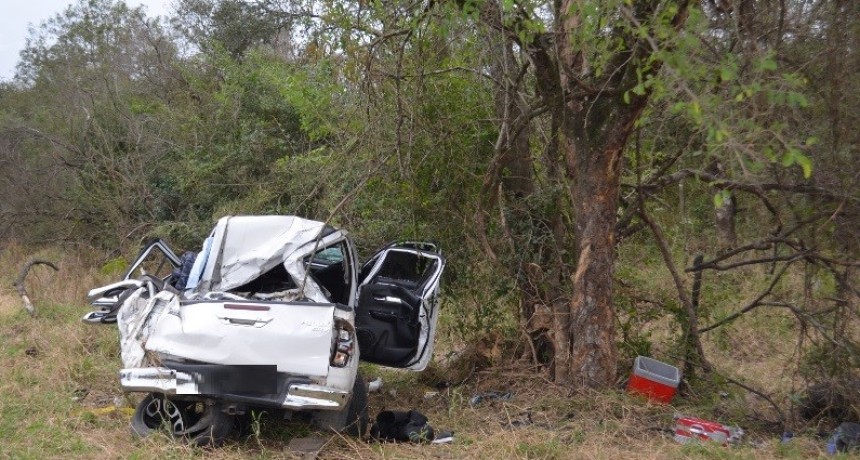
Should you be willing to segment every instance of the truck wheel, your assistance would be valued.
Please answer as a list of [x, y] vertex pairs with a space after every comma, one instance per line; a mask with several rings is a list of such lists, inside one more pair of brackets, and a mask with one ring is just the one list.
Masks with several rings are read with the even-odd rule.
[[314, 420], [315, 424], [321, 428], [345, 433], [351, 436], [359, 437], [363, 437], [367, 430], [369, 422], [367, 408], [367, 386], [360, 372], [356, 376], [350, 400], [346, 408], [340, 411], [318, 411], [315, 415]]
[[198, 401], [189, 401], [171, 400], [160, 394], [149, 393], [138, 405], [132, 418], [131, 429], [133, 434], [140, 437], [146, 437], [161, 429], [166, 429], [171, 436], [183, 439], [194, 446], [218, 446], [223, 443], [233, 427], [233, 421], [231, 417], [220, 410], [220, 406]]

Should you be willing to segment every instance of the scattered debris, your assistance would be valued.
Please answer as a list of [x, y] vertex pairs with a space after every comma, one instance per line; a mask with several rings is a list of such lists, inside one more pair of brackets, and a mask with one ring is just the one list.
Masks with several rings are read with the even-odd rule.
[[510, 429], [516, 429], [534, 424], [531, 412], [527, 411], [522, 413], [514, 419], [509, 418], [506, 422], [501, 423], [505, 426]]
[[24, 302], [24, 308], [26, 309], [30, 316], [35, 316], [35, 309], [27, 293], [25, 285], [25, 279], [33, 265], [47, 265], [55, 271], [59, 270], [56, 265], [49, 261], [41, 259], [30, 259], [24, 265], [19, 275], [14, 282], [13, 285]]
[[438, 382], [435, 386], [436, 389], [443, 390], [451, 387], [455, 385], [451, 382], [447, 380], [443, 380], [443, 381]]
[[72, 401], [80, 401], [86, 398], [90, 391], [88, 388], [78, 388], [73, 391]]
[[511, 392], [489, 391], [487, 392], [475, 394], [469, 401], [470, 406], [475, 407], [479, 405], [483, 402], [491, 400], [498, 400], [505, 401], [513, 399], [513, 395]]
[[367, 385], [367, 391], [370, 393], [380, 391], [383, 382], [381, 378], [377, 377], [373, 380], [368, 382]]
[[860, 423], [844, 422], [837, 427], [827, 444], [827, 450], [828, 454], [833, 455], [841, 453], [854, 451], [860, 449]]
[[324, 445], [326, 444], [327, 440], [319, 437], [304, 437], [302, 438], [295, 438], [291, 439], [288, 445], [288, 449], [300, 455], [302, 460], [311, 460], [316, 459]]
[[741, 428], [728, 426], [722, 424], [717, 422], [689, 416], [675, 415], [675, 424], [674, 439], [681, 443], [687, 443], [697, 441], [711, 441], [725, 446], [739, 443], [745, 433]]
[[454, 439], [453, 432], [446, 431], [444, 432], [438, 433], [433, 441], [431, 441], [431, 444], [446, 444], [453, 443]]

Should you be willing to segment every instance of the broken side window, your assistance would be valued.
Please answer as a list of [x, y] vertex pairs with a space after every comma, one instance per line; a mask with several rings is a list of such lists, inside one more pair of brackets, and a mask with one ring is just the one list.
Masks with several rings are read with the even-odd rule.
[[318, 250], [313, 256], [305, 258], [305, 263], [314, 281], [322, 288], [324, 293], [331, 302], [348, 305], [352, 287], [352, 277], [349, 258], [349, 252], [345, 240], [334, 245]]
[[437, 260], [422, 256], [420, 253], [404, 250], [394, 250], [387, 253], [380, 269], [374, 277], [374, 282], [394, 284], [402, 286], [412, 291], [417, 291], [436, 270]]
[[154, 240], [145, 247], [126, 273], [123, 279], [139, 279], [145, 276], [149, 276], [160, 281], [164, 281], [172, 274], [173, 270], [181, 264], [180, 260], [166, 244], [160, 240]]

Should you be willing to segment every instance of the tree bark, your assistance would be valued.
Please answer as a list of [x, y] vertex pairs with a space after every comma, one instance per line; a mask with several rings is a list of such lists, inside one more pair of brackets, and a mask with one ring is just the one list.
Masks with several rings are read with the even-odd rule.
[[620, 174], [623, 146], [632, 129], [632, 122], [625, 130], [625, 126], [612, 127], [615, 132], [610, 142], [589, 145], [581, 139], [567, 137], [563, 142], [571, 185], [576, 234], [577, 269], [572, 277], [573, 297], [569, 305], [569, 333], [563, 339], [569, 339], [569, 362], [557, 362], [557, 377], [566, 382], [591, 387], [604, 387], [615, 382], [616, 373], [615, 315], [612, 299], [612, 282], [615, 258], [615, 231], [620, 185]]
[[[735, 228], [735, 219], [737, 212], [735, 195], [731, 190], [727, 190], [721, 203], [715, 207], [714, 214], [714, 221], [718, 248], [723, 252], [733, 249], [737, 246], [737, 236]], [[726, 180], [726, 174], [724, 166], [718, 161], [714, 161], [708, 168], [708, 172], [720, 180]], [[720, 187], [714, 187], [716, 192], [720, 191]]]
[[[481, 10], [481, 19], [489, 26], [505, 32], [528, 56], [534, 68], [536, 92], [549, 113], [554, 127], [558, 127], [558, 145], [564, 165], [564, 177], [572, 207], [575, 230], [573, 247], [559, 247], [554, 250], [564, 253], [567, 262], [576, 261], [577, 267], [570, 279], [573, 294], [569, 301], [554, 296], [550, 302], [553, 314], [551, 335], [554, 351], [554, 380], [560, 383], [599, 388], [614, 385], [616, 373], [615, 315], [612, 301], [612, 283], [615, 259], [615, 236], [620, 188], [620, 175], [624, 147], [650, 95], [649, 90], [632, 95], [630, 91], [636, 84], [659, 73], [661, 61], [650, 59], [659, 45], [657, 37], [642, 38], [617, 28], [617, 38], [624, 45], [605, 60], [603, 73], [596, 73], [590, 69], [576, 38], [578, 30], [582, 25], [578, 0], [560, 0], [554, 4], [555, 19], [552, 34], [521, 34], [530, 19], [524, 9], [503, 21], [498, 2], [486, 2]], [[656, 1], [642, 1], [630, 6], [620, 6], [617, 11], [635, 28], [650, 22], [664, 4]], [[686, 20], [688, 0], [678, 0], [669, 23], [679, 30]]]
[[[595, 388], [602, 388], [615, 384], [617, 353], [615, 338], [615, 315], [612, 292], [615, 257], [615, 231], [619, 201], [621, 168], [624, 148], [650, 96], [647, 90], [642, 94], [623, 94], [641, 79], [642, 74], [655, 75], [661, 67], [661, 61], [647, 62], [654, 50], [654, 43], [625, 38], [626, 47], [608, 59], [608, 77], [589, 82], [582, 82], [583, 76], [590, 73], [582, 51], [576, 48], [573, 34], [581, 24], [581, 18], [577, 16], [577, 0], [562, 0], [555, 28], [561, 86], [564, 104], [562, 124], [562, 144], [570, 187], [576, 231], [574, 251], [578, 265], [572, 279], [573, 296], [569, 305], [569, 316], [559, 315], [560, 321], [570, 321], [566, 333], [557, 338], [569, 342], [569, 354], [556, 355], [556, 381]], [[658, 3], [642, 2], [627, 12], [634, 23], [644, 23], [658, 8]], [[685, 23], [688, 3], [684, 0], [679, 2], [677, 12], [671, 19], [671, 25], [678, 30]]]

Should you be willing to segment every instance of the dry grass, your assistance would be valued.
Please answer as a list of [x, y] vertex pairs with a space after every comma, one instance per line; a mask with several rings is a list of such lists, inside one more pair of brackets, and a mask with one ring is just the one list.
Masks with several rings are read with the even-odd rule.
[[[335, 459], [565, 459], [810, 458], [824, 455], [824, 441], [809, 435], [781, 445], [772, 431], [756, 425], [756, 418], [772, 418], [765, 403], [738, 390], [720, 398], [717, 391], [700, 390], [695, 401], [678, 398], [674, 406], [653, 405], [620, 391], [572, 393], [545, 380], [543, 372], [519, 366], [476, 372], [463, 386], [436, 388], [441, 371], [423, 375], [368, 367], [364, 373], [370, 377], [381, 376], [385, 383], [381, 392], [370, 394], [371, 415], [383, 409], [416, 409], [427, 415], [435, 429], [455, 431], [455, 443], [448, 445], [377, 444], [321, 433], [330, 438], [320, 457]], [[86, 311], [85, 292], [108, 279], [94, 268], [93, 258], [80, 251], [44, 251], [34, 255], [17, 246], [0, 249], [0, 432], [0, 458], [132, 458], [141, 459], [204, 458], [225, 459], [252, 458], [298, 458], [286, 448], [291, 438], [312, 433], [310, 427], [263, 418], [260, 431], [248, 439], [235, 439], [216, 451], [193, 449], [159, 435], [142, 441], [133, 439], [128, 428], [129, 408], [136, 401], [122, 396], [115, 378], [120, 356], [114, 327], [85, 325], [77, 319]], [[781, 326], [774, 334], [762, 334], [760, 328], [785, 321], [779, 313], [760, 311], [722, 335], [707, 338], [707, 351], [715, 364], [783, 399], [792, 388], [792, 375], [781, 375], [782, 362], [792, 357], [791, 328]], [[705, 417], [722, 416], [726, 422], [741, 423], [750, 433], [745, 444], [731, 449], [713, 445], [678, 445], [668, 432], [676, 411]], [[27, 283], [39, 313], [34, 319], [27, 316], [11, 285], [21, 264], [32, 255], [56, 261], [61, 269], [57, 274], [43, 267], [35, 267]], [[492, 390], [513, 393], [510, 400], [488, 400], [474, 407], [468, 402], [474, 394]]]

